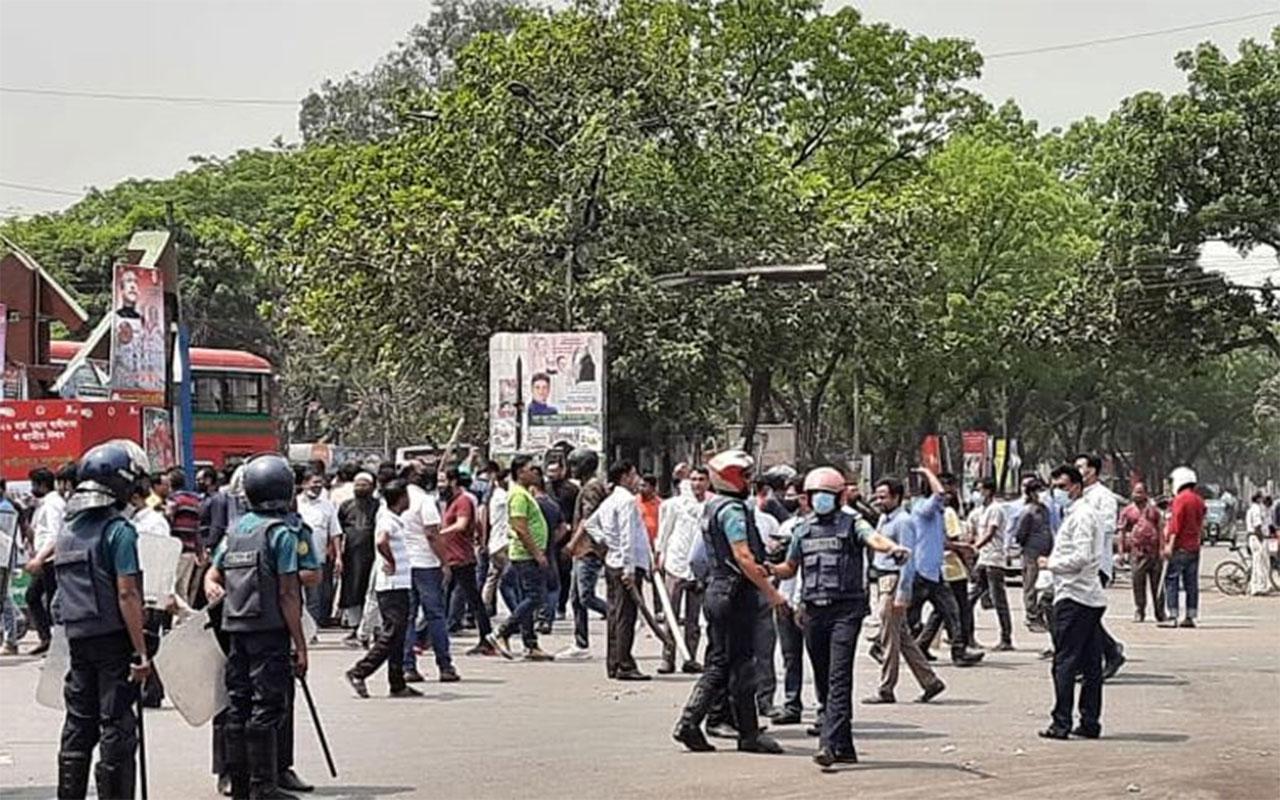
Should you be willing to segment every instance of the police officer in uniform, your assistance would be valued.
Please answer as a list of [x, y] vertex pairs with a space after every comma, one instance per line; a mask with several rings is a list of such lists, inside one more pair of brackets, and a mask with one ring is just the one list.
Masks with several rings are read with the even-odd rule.
[[[289, 693], [294, 675], [305, 676], [307, 665], [307, 646], [301, 623], [302, 602], [298, 575], [300, 548], [298, 532], [288, 519], [294, 495], [294, 474], [287, 461], [278, 455], [256, 456], [244, 465], [243, 485], [250, 508], [219, 547], [206, 578], [206, 592], [211, 602], [224, 598], [222, 628], [230, 637], [230, 650], [226, 666], [226, 682], [230, 705], [224, 729], [224, 752], [233, 798], [292, 799], [278, 784], [278, 736], [289, 707]], [[290, 664], [290, 641], [295, 649]]]
[[842, 509], [841, 498], [845, 490], [844, 476], [835, 468], [818, 467], [807, 474], [804, 485], [814, 515], [798, 526], [783, 564], [767, 566], [771, 574], [786, 579], [801, 571], [802, 600], [807, 621], [805, 631], [806, 645], [813, 667], [823, 722], [819, 749], [813, 758], [823, 768], [836, 763], [857, 763], [857, 757], [852, 738], [853, 665], [862, 619], [869, 613], [864, 573], [864, 548], [889, 553], [897, 560], [905, 560], [911, 552], [879, 534], [854, 511]]
[[714, 751], [701, 726], [717, 697], [728, 690], [735, 717], [738, 751], [775, 754], [784, 752], [780, 744], [759, 730], [755, 697], [757, 676], [752, 634], [765, 605], [777, 607], [786, 601], [771, 583], [765, 568], [765, 548], [746, 500], [751, 486], [752, 457], [740, 450], [729, 450], [716, 455], [707, 463], [716, 496], [706, 503], [703, 520], [703, 538], [707, 556], [709, 577], [703, 605], [708, 622], [709, 645], [703, 673], [694, 688], [672, 736], [692, 752]]
[[70, 647], [70, 667], [64, 682], [65, 716], [59, 753], [57, 798], [85, 798], [92, 750], [98, 744], [100, 757], [94, 775], [99, 798], [133, 798], [138, 725], [133, 709], [140, 685], [151, 673], [146, 655], [142, 577], [138, 558], [136, 529], [120, 514], [138, 481], [149, 475], [148, 459], [139, 446], [125, 440], [114, 440], [89, 449], [79, 461], [77, 486], [67, 504], [67, 525], [55, 544], [55, 567], [58, 586], [54, 604], [55, 618], [64, 626]]

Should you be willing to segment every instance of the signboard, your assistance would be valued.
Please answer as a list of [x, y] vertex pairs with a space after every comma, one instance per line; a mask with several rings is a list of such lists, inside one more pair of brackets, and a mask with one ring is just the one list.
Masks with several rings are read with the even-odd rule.
[[[794, 466], [797, 462], [797, 443], [796, 428], [794, 424], [759, 424], [756, 428], [754, 439], [750, 451], [757, 464], [756, 472], [760, 473], [773, 466], [782, 465]], [[726, 430], [726, 446], [737, 447], [742, 443], [742, 426], [729, 426]]]
[[0, 406], [0, 476], [8, 480], [25, 480], [32, 469], [43, 466], [55, 469], [80, 455], [82, 421], [79, 404], [57, 400], [7, 402]]
[[962, 431], [962, 450], [964, 485], [972, 487], [987, 473], [988, 434], [984, 431]]
[[82, 402], [78, 404], [79, 414], [81, 419], [80, 430], [79, 449], [81, 453], [91, 447], [112, 439], [128, 439], [141, 444], [141, 412], [139, 406], [128, 402]]
[[155, 269], [131, 265], [117, 265], [114, 272], [110, 375], [112, 398], [133, 401], [148, 405], [163, 405], [165, 398], [166, 357], [165, 351], [164, 289], [161, 273]]
[[935, 474], [942, 473], [942, 465], [940, 451], [940, 437], [934, 433], [923, 437], [920, 452], [920, 464]]
[[142, 442], [153, 471], [166, 471], [174, 466], [174, 439], [170, 416], [166, 409], [149, 407], [142, 409]]
[[490, 456], [544, 451], [561, 442], [604, 452], [606, 380], [604, 353], [605, 337], [600, 333], [497, 333], [490, 338]]

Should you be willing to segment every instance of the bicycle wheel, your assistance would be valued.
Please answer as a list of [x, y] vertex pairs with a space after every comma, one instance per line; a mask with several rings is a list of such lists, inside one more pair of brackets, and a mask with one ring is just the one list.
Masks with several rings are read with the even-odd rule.
[[1214, 571], [1214, 582], [1219, 592], [1225, 595], [1236, 596], [1244, 595], [1248, 589], [1249, 581], [1249, 574], [1245, 567], [1238, 562], [1228, 561], [1219, 565]]

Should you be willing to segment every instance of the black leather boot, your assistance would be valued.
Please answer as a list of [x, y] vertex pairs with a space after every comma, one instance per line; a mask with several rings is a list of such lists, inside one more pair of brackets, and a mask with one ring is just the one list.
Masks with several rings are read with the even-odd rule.
[[284, 791], [278, 786], [278, 748], [275, 730], [246, 727], [246, 734], [250, 784], [249, 800], [298, 800], [295, 796]]
[[250, 792], [250, 781], [247, 744], [245, 727], [237, 724], [227, 723], [221, 727], [222, 737], [223, 766], [229, 779], [229, 796], [237, 800], [248, 800]]
[[56, 797], [60, 800], [83, 800], [87, 794], [89, 774], [91, 762], [91, 753], [73, 752], [59, 752], [58, 763], [58, 781]]

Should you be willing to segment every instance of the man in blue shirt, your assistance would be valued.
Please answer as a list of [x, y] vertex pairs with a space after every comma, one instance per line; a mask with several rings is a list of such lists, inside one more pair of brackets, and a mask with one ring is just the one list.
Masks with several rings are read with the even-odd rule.
[[[922, 606], [928, 601], [942, 613], [945, 627], [952, 646], [952, 661], [956, 666], [965, 667], [974, 665], [982, 660], [984, 654], [967, 651], [961, 624], [958, 604], [950, 588], [940, 579], [946, 538], [943, 512], [945, 507], [944, 488], [936, 475], [926, 468], [919, 466], [916, 470], [928, 484], [929, 493], [912, 515], [912, 524], [903, 526], [899, 544], [912, 549], [912, 557], [902, 568], [894, 600], [895, 609], [907, 609], [907, 619], [919, 619]], [[891, 513], [901, 504], [901, 495], [895, 498], [891, 492], [882, 490], [886, 482], [882, 481], [877, 487], [877, 500], [883, 513]], [[923, 649], [928, 643], [918, 642]]]

